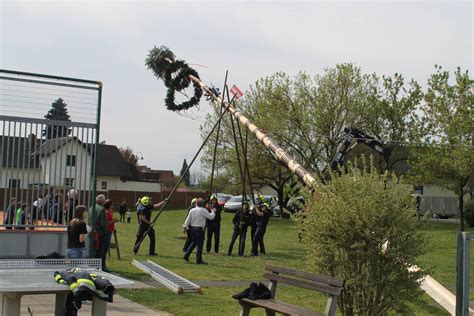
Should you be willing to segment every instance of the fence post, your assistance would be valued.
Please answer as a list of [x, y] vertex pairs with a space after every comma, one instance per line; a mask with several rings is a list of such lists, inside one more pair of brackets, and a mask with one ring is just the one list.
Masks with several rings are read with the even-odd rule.
[[465, 316], [469, 315], [469, 304], [470, 282], [470, 235], [465, 232], [458, 232], [457, 237], [457, 250], [456, 273], [456, 316]]
[[469, 304], [470, 282], [470, 235], [465, 232], [462, 233], [463, 239], [463, 249], [464, 263], [463, 280], [464, 284], [463, 295], [463, 315], [469, 315]]
[[463, 239], [463, 233], [458, 231], [457, 236], [457, 245], [456, 268], [456, 316], [463, 316], [463, 301], [464, 295], [463, 296], [464, 285], [463, 278], [464, 266], [463, 268], [464, 262]]

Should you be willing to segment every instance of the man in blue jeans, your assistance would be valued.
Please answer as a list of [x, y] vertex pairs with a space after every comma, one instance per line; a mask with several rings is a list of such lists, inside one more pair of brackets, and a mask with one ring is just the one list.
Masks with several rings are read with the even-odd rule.
[[192, 241], [185, 253], [184, 260], [189, 261], [189, 258], [195, 247], [197, 246], [196, 260], [197, 264], [206, 264], [202, 259], [202, 255], [204, 240], [204, 228], [206, 224], [206, 219], [214, 220], [216, 209], [212, 209], [210, 213], [204, 208], [205, 202], [201, 197], [196, 200], [196, 208], [191, 209], [184, 223], [183, 227], [190, 230], [192, 237]]

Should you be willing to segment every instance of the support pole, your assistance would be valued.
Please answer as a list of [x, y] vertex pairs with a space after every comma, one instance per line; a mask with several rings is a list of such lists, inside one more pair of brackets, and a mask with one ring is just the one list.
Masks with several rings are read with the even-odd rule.
[[[212, 194], [214, 176], [217, 153], [217, 150], [220, 132], [221, 123], [219, 122], [218, 124], [214, 149], [213, 155], [212, 168], [210, 182], [209, 192], [209, 196], [213, 195]], [[224, 94], [227, 84], [228, 71], [226, 71], [224, 83], [223, 92]], [[223, 110], [223, 104], [221, 104], [220, 113], [219, 115], [222, 115]]]
[[220, 96], [216, 96], [212, 90], [202, 81], [197, 77], [190, 75], [189, 79], [198, 84], [206, 94], [210, 95], [215, 104], [220, 105], [228, 110], [230, 114], [242, 123], [251, 132], [273, 153], [274, 153], [278, 160], [285, 164], [288, 168], [300, 178], [306, 185], [311, 186], [316, 185], [316, 179], [306, 170], [290, 155], [273, 140], [247, 118], [244, 114], [239, 111], [232, 105], [227, 102], [224, 102]]
[[133, 252], [134, 254], [138, 253], [141, 244], [155, 224], [161, 214], [167, 203], [181, 183], [185, 175], [190, 169], [193, 164], [197, 158], [212, 134], [220, 123], [227, 111], [227, 107], [224, 107], [224, 110], [218, 120], [215, 124], [212, 129], [203, 142], [185, 171], [183, 173], [173, 188], [168, 196], [164, 201], [165, 201], [161, 207], [146, 231], [138, 242], [134, 247]]
[[469, 303], [470, 281], [470, 238], [469, 234], [465, 232], [459, 231], [457, 237], [457, 249], [456, 272], [456, 316], [465, 316], [469, 315]]

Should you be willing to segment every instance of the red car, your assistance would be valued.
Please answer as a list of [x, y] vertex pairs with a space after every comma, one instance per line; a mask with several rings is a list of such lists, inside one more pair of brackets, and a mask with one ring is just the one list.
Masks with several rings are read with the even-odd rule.
[[218, 200], [218, 204], [223, 207], [228, 200], [233, 196], [228, 194], [217, 193], [216, 195], [217, 195]]

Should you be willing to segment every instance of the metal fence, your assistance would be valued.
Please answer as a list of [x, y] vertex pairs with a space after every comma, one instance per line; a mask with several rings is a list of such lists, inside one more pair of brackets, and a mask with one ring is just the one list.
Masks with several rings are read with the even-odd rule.
[[0, 70], [0, 217], [0, 229], [31, 229], [45, 227], [64, 227], [72, 217], [75, 206], [80, 205], [91, 206], [96, 192], [96, 175], [97, 147], [99, 135], [102, 86], [100, 82], [87, 80], [5, 70]]
[[447, 216], [449, 217], [458, 215], [459, 211], [459, 199], [456, 197], [429, 196], [428, 196], [420, 196], [420, 209], [421, 213], [426, 213], [428, 212], [433, 214], [437, 214], [441, 216]]

